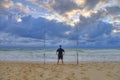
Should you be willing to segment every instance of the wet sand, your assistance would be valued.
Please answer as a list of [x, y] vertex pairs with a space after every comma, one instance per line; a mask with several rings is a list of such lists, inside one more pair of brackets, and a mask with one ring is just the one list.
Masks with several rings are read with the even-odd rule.
[[0, 61], [0, 80], [120, 80], [120, 62], [81, 62], [77, 65], [72, 63], [66, 63], [62, 65], [62, 64], [57, 65], [56, 63], [48, 63], [44, 64], [39, 62], [12, 62], [4, 61]]

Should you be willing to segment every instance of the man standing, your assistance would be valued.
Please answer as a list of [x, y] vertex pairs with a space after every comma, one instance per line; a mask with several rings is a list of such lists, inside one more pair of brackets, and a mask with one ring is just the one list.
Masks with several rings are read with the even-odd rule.
[[58, 65], [60, 58], [62, 61], [62, 65], [64, 63], [63, 60], [63, 56], [65, 53], [64, 49], [60, 48], [63, 47], [61, 45], [58, 47], [61, 47], [57, 49], [56, 54], [58, 55], [58, 59], [57, 63]]

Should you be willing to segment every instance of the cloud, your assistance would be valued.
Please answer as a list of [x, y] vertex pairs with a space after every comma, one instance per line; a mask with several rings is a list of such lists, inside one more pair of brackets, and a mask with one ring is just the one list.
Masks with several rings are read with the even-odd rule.
[[[85, 46], [90, 47], [108, 47], [107, 45], [109, 45], [109, 47], [114, 47], [113, 46], [115, 47], [114, 41], [115, 42], [117, 39], [114, 37], [115, 35], [116, 34], [112, 35], [113, 33], [113, 29], [114, 31], [115, 27], [114, 25], [107, 22], [102, 21], [102, 20], [106, 15], [106, 11], [104, 10], [100, 10], [102, 11], [98, 11], [98, 12], [91, 15], [92, 16], [86, 17], [81, 15], [80, 18], [80, 22], [76, 25], [76, 29], [78, 28], [78, 32], [77, 34], [77, 30], [73, 29], [75, 30], [72, 30], [71, 34], [70, 32], [71, 37], [70, 35], [69, 39], [74, 40], [78, 39], [77, 38], [77, 35], [79, 35], [79, 47], [87, 47]], [[116, 45], [118, 48], [119, 44], [118, 40], [117, 43], [118, 41], [118, 45]], [[111, 40], [111, 44], [110, 42]], [[100, 44], [102, 45], [99, 45]]]
[[[25, 6], [21, 3], [20, 2], [16, 2], [16, 3], [10, 0], [9, 1], [7, 0], [2, 0], [0, 3], [0, 19], [1, 17], [0, 22], [0, 26], [1, 30], [0, 31], [4, 30], [6, 28], [7, 30], [8, 26], [17, 25], [13, 23], [15, 22], [18, 21], [16, 22], [21, 22], [21, 20], [22, 22], [21, 17], [25, 15], [30, 11], [29, 7]], [[3, 7], [6, 5], [10, 6], [8, 7]]]
[[89, 0], [86, 0], [85, 7], [86, 5], [88, 9], [94, 9], [96, 7], [96, 3], [97, 4], [102, 0], [91, 0], [93, 1]]
[[56, 2], [50, 7], [52, 7], [54, 11], [58, 12], [59, 14], [63, 14], [67, 12], [71, 11], [75, 9], [76, 9], [80, 8], [71, 0], [67, 1], [69, 0], [61, 0], [63, 1], [59, 0], [54, 1]]
[[[55, 21], [50, 21], [46, 19], [42, 18], [34, 18], [31, 16], [26, 16], [21, 18], [23, 20], [20, 22], [15, 21], [17, 20], [11, 19], [11, 17], [6, 20], [3, 21], [4, 23], [0, 22], [1, 25], [0, 26], [1, 29], [0, 30], [1, 34], [0, 39], [0, 45], [3, 46], [7, 46], [8, 42], [9, 44], [9, 46], [28, 46], [33, 47], [31, 46], [39, 47], [43, 46], [44, 35], [46, 39], [46, 45], [49, 46], [56, 46], [61, 43], [63, 43], [64, 40], [67, 40], [68, 35], [69, 33], [66, 34], [67, 31], [68, 33], [71, 29], [71, 27], [67, 25], [66, 25], [63, 23], [59, 23]], [[66, 42], [66, 46], [67, 44], [68, 43], [70, 42]], [[7, 24], [4, 24], [5, 22]], [[1, 18], [0, 20], [1, 22]]]
[[[68, 26], [62, 23], [58, 23], [55, 21], [50, 21], [46, 19], [42, 18], [34, 18], [31, 16], [26, 16], [21, 18], [22, 22], [19, 22], [19, 23], [14, 20], [10, 22], [9, 23], [9, 19], [11, 20], [11, 18], [9, 18], [8, 21], [4, 21], [8, 24], [1, 23], [1, 26], [0, 26], [2, 29], [0, 30], [5, 31], [9, 33], [17, 35], [17, 36], [26, 37], [34, 38], [39, 39], [44, 39], [44, 36], [45, 32], [47, 37], [48, 35], [48, 39], [51, 38], [49, 39], [56, 38], [64, 38], [67, 36], [63, 34], [65, 33], [65, 32], [70, 30], [71, 29], [70, 26]], [[3, 26], [5, 27], [2, 27]]]
[[[118, 47], [119, 45], [119, 40], [116, 39], [119, 39], [119, 36], [115, 36], [120, 34], [116, 33], [113, 34], [112, 31], [114, 28], [111, 24], [97, 20], [93, 20], [90, 18], [98, 19], [101, 17], [95, 17], [95, 15], [88, 18], [82, 16], [82, 18], [81, 20], [85, 22], [83, 23], [87, 23], [88, 24], [84, 24], [81, 22], [76, 26], [79, 27], [78, 33], [77, 34], [76, 28], [77, 27], [71, 27], [62, 23], [59, 23], [55, 21], [50, 21], [46, 19], [42, 18], [34, 18], [31, 16], [26, 16], [21, 18], [22, 20], [22, 22], [19, 22], [19, 23], [13, 20], [14, 21], [9, 22], [9, 18], [7, 22], [5, 21], [8, 24], [2, 25], [4, 24], [0, 22], [2, 26], [0, 26], [1, 30], [0, 31], [1, 32], [0, 39], [0, 45], [3, 46], [7, 46], [8, 42], [10, 45], [11, 46], [22, 46], [31, 47], [31, 46], [35, 47], [39, 47], [43, 46], [44, 35], [46, 35], [46, 45], [49, 46], [53, 46], [51, 47], [57, 46], [60, 44], [62, 44], [67, 47], [72, 47], [76, 45], [75, 42], [76, 44], [77, 35], [79, 33], [79, 47], [107, 47], [108, 44], [110, 48], [111, 47]], [[94, 23], [89, 25], [90, 22]], [[98, 15], [97, 13], [96, 16]], [[91, 19], [91, 22], [90, 21]], [[3, 26], [5, 27], [2, 27]]]
[[[89, 16], [97, 12], [102, 9], [103, 10], [107, 8], [105, 7], [112, 7], [116, 5], [116, 6], [120, 6], [116, 3], [116, 1], [119, 2], [118, 0], [114, 1], [115, 0], [108, 0], [110, 1], [106, 0], [91, 0], [93, 1], [89, 0], [63, 0], [65, 1], [57, 0], [48, 0], [44, 1], [34, 0], [35, 1], [31, 0], [26, 0], [30, 2], [31, 2], [31, 3], [43, 8], [47, 10], [48, 10], [48, 14], [59, 14], [57, 15], [62, 17], [58, 17], [61, 19], [62, 18], [65, 18], [63, 19], [62, 20], [64, 21], [62, 22], [68, 22], [66, 23], [74, 21], [73, 22], [74, 24], [75, 20], [74, 15], [75, 15], [78, 17], [81, 15], [84, 16]], [[76, 15], [78, 14], [80, 14], [80, 15]], [[66, 20], [64, 20], [64, 19], [66, 18]]]
[[[50, 46], [56, 46], [60, 44], [63, 44], [67, 46], [75, 46], [76, 40], [79, 36], [79, 47], [119, 47], [120, 44], [119, 41], [120, 36], [117, 36], [120, 34], [119, 31], [120, 30], [119, 23], [120, 19], [119, 18], [119, 7], [118, 3], [120, 2], [119, 0], [26, 0], [31, 3], [23, 3], [23, 1], [2, 0], [0, 3], [0, 11], [1, 9], [0, 16], [0, 32], [1, 34], [0, 39], [1, 45], [6, 45], [10, 42], [10, 45], [15, 45], [26, 46], [24, 45], [30, 46], [35, 45], [37, 46], [42, 45], [41, 40], [42, 42], [45, 37], [46, 39], [46, 44]], [[9, 5], [6, 8], [5, 5]], [[78, 33], [76, 30], [78, 27]], [[37, 17], [32, 17], [35, 16]]]
[[112, 25], [101, 21], [95, 21], [94, 23], [96, 24], [85, 25], [87, 24], [82, 25], [84, 24], [79, 24], [78, 28], [78, 32], [77, 34], [77, 30], [73, 30], [73, 33], [72, 31], [70, 35], [72, 36], [68, 37], [72, 40], [76, 40], [77, 39], [77, 35], [79, 35], [79, 39], [80, 41], [83, 40], [81, 41], [85, 40], [84, 41], [88, 40], [88, 42], [92, 40], [93, 41], [98, 41], [96, 39], [100, 37], [112, 36], [111, 35], [112, 31], [114, 28]]
[[29, 13], [30, 11], [30, 10], [28, 6], [24, 6], [22, 3], [18, 2], [16, 4], [15, 2], [15, 7], [19, 9], [21, 12], [25, 13]]
[[107, 0], [105, 1], [109, 2], [110, 5], [108, 6], [119, 6], [120, 2], [119, 0], [111, 0], [107, 1]]
[[[42, 47], [43, 45], [43, 41], [38, 39], [27, 38], [14, 35], [13, 35], [9, 33], [4, 32], [0, 32], [1, 33], [0, 38], [0, 47]], [[8, 46], [8, 44], [9, 44], [9, 45]]]
[[13, 1], [9, 0], [1, 0], [0, 3], [0, 8], [5, 8], [6, 9], [14, 5]]
[[24, 5], [20, 2], [15, 2], [11, 0], [3, 0], [1, 1], [0, 2], [0, 14], [2, 15], [6, 15], [6, 16], [10, 15], [14, 15], [15, 17], [22, 16], [29, 13], [30, 11], [30, 10], [29, 6], [25, 5]]
[[106, 11], [107, 10], [109, 14], [118, 15], [120, 14], [120, 7], [118, 6], [114, 6], [112, 7], [106, 7]]
[[17, 3], [13, 3], [15, 4], [7, 10], [5, 11], [7, 11], [11, 14], [17, 17], [19, 16], [23, 16], [27, 14], [31, 11], [29, 7], [30, 6], [26, 6], [19, 2], [15, 2]]
[[[87, 17], [91, 16], [93, 14], [98, 12], [98, 10], [94, 8], [99, 7], [97, 6], [102, 4], [107, 0], [92, 0], [94, 1], [88, 0], [62, 0], [64, 1], [58, 0], [48, 0], [44, 1], [34, 0], [35, 1], [31, 0], [26, 0], [28, 1], [35, 5], [39, 6], [39, 7], [44, 9], [49, 12], [45, 13], [46, 14], [54, 15], [54, 18], [51, 18], [58, 21], [63, 22], [72, 26], [74, 26], [80, 21], [79, 18], [80, 15]], [[46, 17], [45, 15], [44, 18]], [[48, 16], [47, 17], [48, 19]]]
[[[71, 0], [67, 1], [69, 0], [62, 0], [64, 1], [58, 0], [51, 0], [43, 1], [33, 0], [35, 1], [31, 0], [26, 0], [28, 1], [35, 5], [39, 6], [39, 7], [44, 9], [48, 12], [43, 14], [45, 14], [44, 19], [46, 16], [47, 15], [53, 15], [54, 17], [55, 18], [51, 18], [60, 22], [65, 22], [65, 23], [70, 25], [74, 25], [74, 21], [73, 21], [72, 17], [69, 16], [71, 15], [65, 14], [70, 11], [70, 12], [75, 9], [76, 9], [80, 8], [76, 5], [76, 3]], [[77, 10], [75, 11], [72, 13], [71, 12], [72, 15], [77, 14], [75, 13], [79, 11]], [[48, 16], [47, 17], [48, 19]], [[50, 16], [49, 17], [50, 19]]]

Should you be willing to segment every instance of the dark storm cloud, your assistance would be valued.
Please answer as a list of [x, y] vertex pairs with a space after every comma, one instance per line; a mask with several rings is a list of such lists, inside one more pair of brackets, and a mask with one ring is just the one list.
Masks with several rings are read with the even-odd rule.
[[79, 7], [72, 1], [74, 0], [57, 0], [54, 2], [56, 3], [52, 5], [52, 8], [57, 12], [61, 14], [62, 12], [62, 14], [68, 11], [75, 10], [73, 9], [78, 9]]
[[113, 6], [111, 7], [106, 7], [106, 11], [107, 10], [109, 14], [118, 15], [120, 14], [120, 7], [118, 6]]
[[38, 18], [36, 19], [31, 16], [27, 16], [22, 18], [22, 22], [10, 21], [9, 20], [9, 19], [5, 21], [1, 22], [0, 29], [1, 27], [1, 31], [3, 31], [16, 35], [23, 37], [28, 37], [33, 38], [44, 39], [44, 33], [49, 38], [53, 39], [51, 38], [63, 38], [67, 37], [63, 34], [67, 31], [70, 30], [70, 27], [62, 23], [58, 23], [55, 21], [50, 21], [43, 18]]

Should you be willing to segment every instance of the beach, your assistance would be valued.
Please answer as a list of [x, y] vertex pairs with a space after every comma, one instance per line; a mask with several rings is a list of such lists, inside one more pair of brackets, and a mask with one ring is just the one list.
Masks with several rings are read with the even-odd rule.
[[40, 62], [27, 62], [5, 61], [0, 61], [0, 80], [120, 80], [120, 62], [79, 62], [79, 64], [78, 65], [74, 63], [68, 63], [62, 64], [50, 63], [50, 62], [45, 64]]

